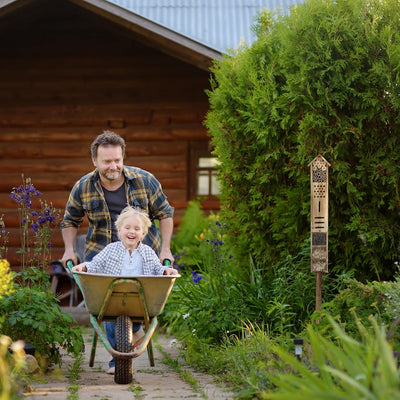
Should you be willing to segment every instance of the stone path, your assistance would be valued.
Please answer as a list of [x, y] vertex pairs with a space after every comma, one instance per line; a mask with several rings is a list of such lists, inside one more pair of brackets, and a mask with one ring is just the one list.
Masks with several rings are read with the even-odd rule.
[[176, 400], [200, 398], [214, 400], [232, 400], [234, 396], [220, 385], [216, 384], [211, 376], [194, 372], [182, 364], [183, 368], [189, 372], [189, 376], [197, 383], [197, 390], [183, 380], [182, 376], [166, 363], [161, 362], [166, 359], [158, 348], [157, 343], [161, 348], [163, 353], [167, 353], [172, 360], [178, 360], [183, 363], [179, 356], [179, 351], [171, 338], [156, 333], [153, 337], [153, 343], [155, 366], [151, 368], [146, 351], [139, 357], [133, 359], [134, 374], [132, 383], [128, 385], [114, 384], [114, 376], [109, 376], [105, 372], [108, 368], [108, 363], [110, 356], [100, 341], [97, 346], [94, 368], [88, 367], [91, 347], [92, 328], [88, 327], [88, 334], [84, 334], [85, 344], [85, 352], [82, 365], [83, 369], [76, 383], [79, 387], [76, 395], [71, 395], [71, 387], [67, 377], [67, 370], [73, 366], [73, 358], [63, 354], [63, 364], [61, 370], [57, 368], [45, 375], [42, 380], [38, 380], [32, 384], [33, 391], [25, 396], [30, 400], [66, 400], [70, 399], [77, 400], [87, 400], [91, 399], [102, 400], [114, 399], [119, 400], [132, 399], [139, 400], [162, 399]]

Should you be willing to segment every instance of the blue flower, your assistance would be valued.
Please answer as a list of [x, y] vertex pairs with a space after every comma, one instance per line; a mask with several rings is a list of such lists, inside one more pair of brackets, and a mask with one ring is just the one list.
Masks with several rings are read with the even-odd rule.
[[191, 278], [193, 282], [197, 284], [198, 283], [200, 282], [202, 278], [201, 274], [199, 274], [195, 271], [190, 272], [192, 273], [192, 278]]
[[46, 221], [47, 219], [45, 217], [41, 216], [37, 219], [38, 224], [43, 225]]

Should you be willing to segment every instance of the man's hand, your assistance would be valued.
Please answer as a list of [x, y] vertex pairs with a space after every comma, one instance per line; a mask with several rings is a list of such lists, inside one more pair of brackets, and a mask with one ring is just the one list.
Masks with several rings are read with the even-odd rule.
[[169, 248], [167, 249], [161, 249], [160, 255], [159, 258], [161, 263], [164, 263], [164, 260], [170, 260], [172, 266], [174, 260], [173, 256]]
[[66, 266], [66, 262], [71, 259], [74, 265], [77, 264], [77, 257], [75, 253], [75, 251], [71, 250], [73, 251], [65, 251], [62, 257], [61, 262], [62, 262], [64, 266]]

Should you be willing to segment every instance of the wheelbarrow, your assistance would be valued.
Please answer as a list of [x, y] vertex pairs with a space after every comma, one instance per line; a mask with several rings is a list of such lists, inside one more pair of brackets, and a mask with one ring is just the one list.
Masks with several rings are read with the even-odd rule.
[[[176, 279], [179, 275], [144, 275], [132, 277], [128, 277], [94, 273], [72, 272], [73, 262], [69, 259], [66, 263], [82, 293], [94, 331], [89, 366], [93, 368], [98, 337], [109, 353], [115, 357], [115, 369], [114, 382], [120, 384], [127, 384], [131, 382], [133, 373], [132, 359], [138, 357], [147, 349], [150, 365], [154, 367], [154, 357], [151, 339], [158, 323], [157, 316], [161, 314]], [[140, 344], [133, 348], [132, 322], [143, 322], [145, 334]], [[115, 348], [112, 347], [101, 327], [102, 321], [115, 321]]]

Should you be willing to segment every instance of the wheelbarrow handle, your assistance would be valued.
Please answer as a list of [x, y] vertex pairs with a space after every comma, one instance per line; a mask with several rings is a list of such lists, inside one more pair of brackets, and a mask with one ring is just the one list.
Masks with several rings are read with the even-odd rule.
[[68, 269], [76, 283], [79, 289], [82, 291], [80, 283], [79, 278], [76, 274], [72, 272], [72, 269], [74, 265], [74, 263], [72, 259], [68, 259], [66, 262], [66, 265]]
[[171, 260], [169, 259], [164, 259], [162, 263], [164, 266], [170, 266], [171, 264]]
[[66, 262], [66, 265], [69, 271], [71, 272], [73, 271], [71, 271], [74, 265], [74, 263], [72, 259], [68, 259]]

